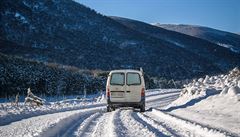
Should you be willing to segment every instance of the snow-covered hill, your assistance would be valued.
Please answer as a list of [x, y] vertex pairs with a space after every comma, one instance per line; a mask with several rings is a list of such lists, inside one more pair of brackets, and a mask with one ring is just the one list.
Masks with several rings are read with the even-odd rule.
[[[179, 33], [166, 30], [167, 29], [161, 29], [145, 23], [144, 27], [137, 27], [144, 30], [132, 29], [131, 25], [127, 26], [112, 18], [102, 15], [87, 7], [74, 1], [58, 0], [35, 0], [31, 1], [27, 0], [12, 1], [6, 0], [0, 2], [1, 9], [0, 14], [1, 19], [0, 26], [0, 52], [9, 55], [19, 56], [24, 58], [46, 62], [52, 62], [60, 64], [74, 66], [83, 69], [94, 69], [109, 70], [123, 68], [137, 68], [142, 67], [146, 73], [160, 78], [171, 79], [182, 79], [198, 77], [203, 75], [220, 73], [239, 65], [239, 56], [233, 54], [224, 48], [212, 43]], [[150, 32], [155, 32], [156, 29], [158, 37], [154, 37]], [[192, 48], [182, 49], [183, 46]], [[150, 25], [150, 30], [144, 28], [149, 28]]]
[[[171, 43], [171, 46], [180, 47], [178, 48], [183, 49], [188, 52], [193, 53], [211, 62], [215, 65], [222, 70], [226, 70], [226, 66], [232, 64], [233, 68], [240, 65], [237, 63], [240, 62], [239, 58], [240, 59], [240, 55], [236, 52], [231, 52], [236, 50], [232, 47], [230, 43], [223, 45], [219, 46], [219, 43], [215, 43], [211, 41], [205, 39], [201, 39], [194, 36], [188, 35], [174, 31], [152, 25], [139, 21], [131, 19], [119, 17], [111, 16], [111, 18], [128, 27], [142, 33], [161, 40], [165, 43]], [[229, 42], [233, 41], [236, 43], [234, 47], [239, 46], [238, 42], [240, 37], [233, 34], [233, 38], [228, 40]], [[183, 65], [182, 67], [186, 68], [185, 63], [179, 63]], [[211, 37], [218, 37], [217, 33], [216, 35], [212, 34], [213, 36]], [[225, 36], [220, 38], [218, 39], [226, 39]], [[196, 70], [194, 71], [200, 72], [200, 70]], [[232, 34], [227, 32], [226, 32], [226, 34]], [[227, 50], [230, 49], [232, 50]]]
[[169, 30], [178, 32], [192, 36], [207, 40], [211, 42], [215, 43], [220, 46], [226, 47], [230, 49], [230, 51], [232, 51], [236, 53], [240, 53], [240, 35], [228, 32], [215, 29], [207, 27], [200, 26], [194, 25], [187, 25], [179, 24], [181, 25], [167, 24], [154, 23], [151, 25], [153, 25]]

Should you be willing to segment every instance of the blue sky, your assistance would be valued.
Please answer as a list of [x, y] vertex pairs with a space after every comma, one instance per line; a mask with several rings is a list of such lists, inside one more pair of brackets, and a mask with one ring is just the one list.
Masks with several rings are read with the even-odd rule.
[[164, 24], [188, 24], [205, 26], [227, 31], [236, 33], [240, 33], [240, 0], [75, 0], [93, 9], [102, 14], [107, 15], [124, 17], [138, 20], [143, 21], [149, 23], [154, 23], [158, 22]]

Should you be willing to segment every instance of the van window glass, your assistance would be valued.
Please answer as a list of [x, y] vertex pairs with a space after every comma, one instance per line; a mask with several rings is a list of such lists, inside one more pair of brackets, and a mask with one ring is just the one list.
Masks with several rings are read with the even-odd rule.
[[124, 85], [125, 82], [124, 81], [125, 77], [124, 79], [124, 73], [112, 73], [110, 83], [112, 85]]
[[140, 75], [137, 73], [127, 73], [127, 85], [140, 85], [141, 83]]

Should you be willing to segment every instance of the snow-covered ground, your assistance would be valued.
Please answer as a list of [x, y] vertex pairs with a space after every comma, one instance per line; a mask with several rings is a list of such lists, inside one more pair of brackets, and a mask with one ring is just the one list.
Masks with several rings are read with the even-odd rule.
[[0, 126], [8, 124], [12, 122], [12, 121], [16, 121], [28, 118], [30, 117], [42, 115], [68, 111], [81, 109], [98, 107], [103, 106], [105, 106], [104, 93], [103, 95], [93, 96], [88, 96], [88, 98], [82, 98], [78, 99], [70, 97], [72, 99], [67, 99], [59, 101], [53, 101], [54, 100], [58, 100], [57, 98], [49, 99], [47, 99], [52, 101], [50, 102], [47, 103], [42, 106], [33, 106], [29, 104], [24, 105], [24, 103], [20, 102], [18, 106], [14, 106], [10, 103], [0, 103]]
[[121, 108], [111, 112], [106, 112], [106, 102], [103, 94], [101, 95], [84, 99], [71, 99], [60, 101], [52, 102], [39, 107], [33, 107], [21, 104], [19, 107], [13, 107], [8, 103], [1, 103], [0, 114], [0, 137], [19, 136], [64, 136], [68, 137], [73, 136], [91, 136], [98, 137], [107, 136], [111, 137], [118, 136], [122, 137], [129, 136], [185, 136], [185, 137], [192, 136], [203, 137], [240, 136], [240, 106], [239, 75], [237, 71], [233, 71], [229, 74], [203, 78], [186, 85], [184, 89], [155, 89], [146, 91], [146, 112], [140, 113], [138, 109], [128, 108]]
[[[13, 136], [84, 136], [97, 136], [95, 137], [104, 136], [153, 136], [166, 135], [162, 133], [150, 125], [144, 120], [139, 116], [140, 113], [138, 109], [135, 110], [131, 108], [122, 108], [112, 112], [106, 112], [106, 102], [103, 95], [98, 96], [100, 97], [91, 98], [87, 98], [84, 100], [73, 99], [61, 101], [51, 102], [50, 104], [46, 104], [40, 107], [32, 107], [28, 105], [19, 104], [19, 107], [14, 107], [9, 104], [11, 103], [1, 103], [2, 107], [0, 113], [0, 136], [4, 137]], [[146, 92], [146, 108], [149, 112], [152, 107], [160, 108], [169, 104], [179, 96], [180, 90], [173, 89], [163, 90], [150, 90]]]

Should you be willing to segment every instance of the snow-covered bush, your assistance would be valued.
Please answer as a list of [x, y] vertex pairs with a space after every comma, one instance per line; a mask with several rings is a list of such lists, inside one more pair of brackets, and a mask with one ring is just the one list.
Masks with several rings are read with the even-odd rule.
[[221, 92], [220, 94], [223, 95], [227, 94], [228, 92], [229, 87], [225, 86]]
[[46, 101], [45, 100], [39, 97], [38, 97], [31, 92], [30, 88], [28, 88], [28, 93], [27, 91], [28, 94], [26, 98], [25, 99], [24, 105], [25, 104], [28, 102], [30, 102], [31, 104], [35, 103], [37, 106], [44, 105], [42, 104]]
[[185, 85], [180, 94], [180, 97], [174, 101], [169, 105], [165, 108], [170, 108], [174, 106], [176, 107], [177, 106], [186, 104], [189, 102], [197, 102], [197, 101], [205, 99], [213, 95], [220, 95], [217, 97], [222, 98], [226, 98], [226, 100], [240, 101], [240, 90], [239, 86], [240, 72], [238, 68], [235, 68], [225, 75], [209, 76], [208, 75], [204, 78], [200, 78], [196, 80], [194, 80], [188, 84]]
[[232, 96], [239, 94], [240, 94], [240, 88], [237, 86], [232, 86], [234, 87], [230, 87], [228, 90], [228, 94]]
[[227, 94], [228, 95], [235, 95], [240, 94], [240, 72], [239, 68], [234, 68], [234, 69], [229, 72], [229, 73], [225, 75], [209, 76], [207, 75], [204, 79], [202, 78], [197, 79], [199, 80], [194, 80], [190, 83], [186, 85], [184, 85], [184, 88], [183, 88], [181, 93], [180, 96], [194, 96], [192, 95], [199, 96], [206, 95], [206, 91], [210, 89], [213, 89], [223, 95]]

